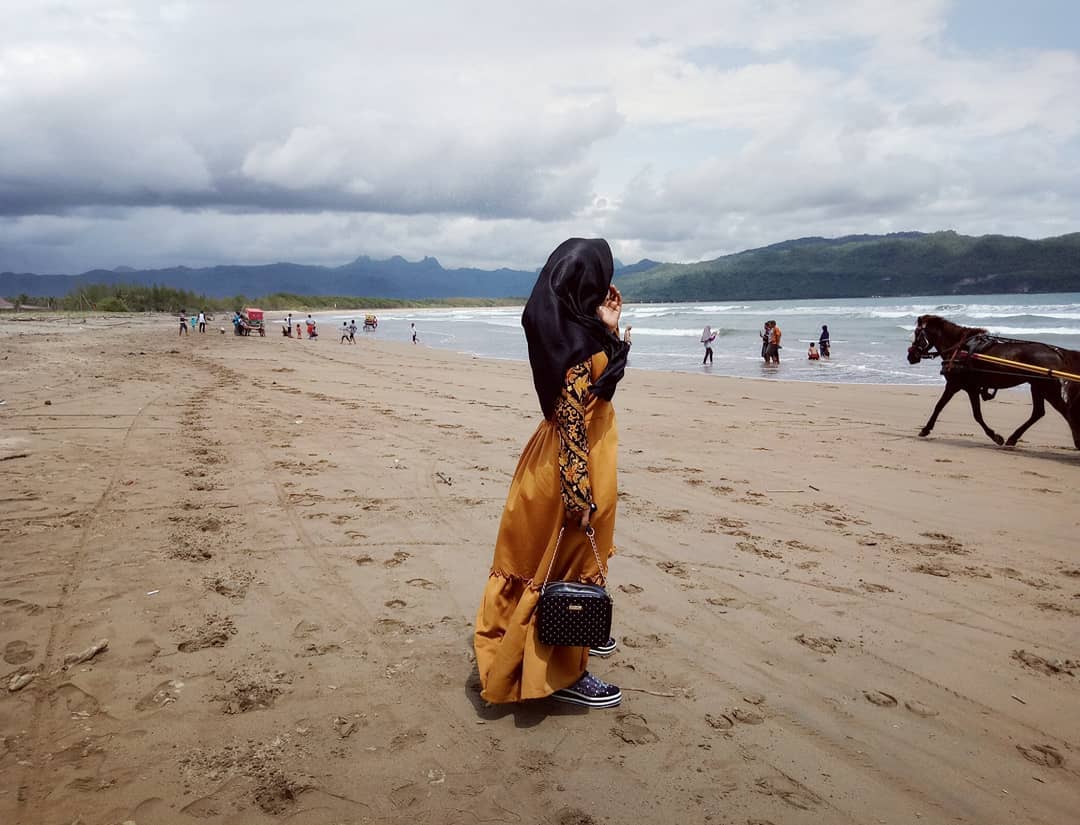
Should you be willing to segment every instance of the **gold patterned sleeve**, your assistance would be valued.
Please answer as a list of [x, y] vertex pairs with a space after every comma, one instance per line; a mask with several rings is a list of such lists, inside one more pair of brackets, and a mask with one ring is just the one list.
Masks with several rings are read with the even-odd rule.
[[555, 408], [555, 418], [560, 437], [559, 462], [562, 498], [567, 511], [596, 510], [592, 495], [588, 466], [589, 443], [584, 414], [586, 398], [591, 381], [591, 361], [586, 361], [572, 367], [567, 371], [566, 382]]

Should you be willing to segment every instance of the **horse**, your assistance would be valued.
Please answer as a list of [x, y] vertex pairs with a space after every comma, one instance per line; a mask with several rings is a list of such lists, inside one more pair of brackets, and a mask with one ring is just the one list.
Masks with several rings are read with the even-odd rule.
[[[913, 343], [908, 350], [907, 361], [914, 365], [924, 358], [943, 357], [941, 373], [946, 377], [946, 387], [931, 416], [919, 433], [920, 437], [929, 436], [940, 413], [956, 393], [962, 390], [968, 393], [974, 418], [997, 445], [1014, 446], [1028, 429], [1044, 415], [1047, 402], [1069, 422], [1076, 448], [1080, 450], [1080, 383], [1052, 377], [1053, 371], [1080, 373], [1080, 353], [1036, 342], [999, 338], [982, 329], [961, 326], [936, 315], [923, 315], [918, 318]], [[1032, 415], [1005, 440], [989, 427], [982, 418], [980, 400], [992, 400], [997, 390], [1017, 386], [1024, 383], [1030, 384], [1032, 399]], [[996, 363], [978, 360], [977, 354], [1021, 363], [1046, 370], [1046, 376]]]

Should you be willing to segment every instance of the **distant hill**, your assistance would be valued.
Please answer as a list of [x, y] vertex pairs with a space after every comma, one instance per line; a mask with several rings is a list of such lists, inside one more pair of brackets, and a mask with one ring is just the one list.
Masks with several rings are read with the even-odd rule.
[[[665, 264], [646, 259], [628, 266], [616, 261], [617, 283], [628, 301], [681, 301], [859, 297], [933, 294], [1061, 292], [1080, 291], [1080, 232], [1041, 240], [992, 235], [973, 237], [945, 231], [927, 234], [910, 232], [881, 235], [854, 235], [830, 239], [817, 237], [799, 238], [694, 264]], [[329, 267], [284, 263], [255, 266], [225, 265], [203, 268], [92, 270], [75, 276], [0, 273], [0, 295], [10, 298], [20, 295], [60, 297], [89, 284], [129, 284], [166, 286], [221, 299], [239, 295], [258, 297], [274, 293], [319, 296], [363, 296], [394, 299], [501, 298], [528, 296], [536, 279], [536, 270], [445, 268], [432, 256], [411, 263], [398, 255], [382, 261], [362, 256], [343, 266]]]
[[[256, 266], [222, 265], [205, 268], [176, 267], [151, 270], [138, 270], [123, 266], [110, 270], [93, 270], [77, 275], [48, 275], [0, 273], [0, 295], [61, 296], [88, 284], [128, 284], [165, 286], [219, 298], [241, 295], [253, 297], [276, 293], [304, 295], [367, 296], [384, 298], [417, 299], [464, 297], [479, 298], [527, 297], [535, 283], [537, 272], [508, 269], [486, 270], [472, 268], [446, 269], [432, 256], [413, 263], [397, 255], [384, 261], [362, 256], [343, 266], [329, 267], [284, 263]], [[616, 271], [637, 272], [657, 266], [656, 262], [644, 260]]]
[[885, 235], [855, 235], [832, 239], [813, 237], [788, 241], [694, 264], [666, 264], [620, 278], [619, 285], [625, 299], [637, 301], [689, 301], [860, 297], [879, 296], [1080, 291], [1080, 233], [1039, 240], [992, 235], [973, 237], [945, 231], [927, 234], [910, 232]]

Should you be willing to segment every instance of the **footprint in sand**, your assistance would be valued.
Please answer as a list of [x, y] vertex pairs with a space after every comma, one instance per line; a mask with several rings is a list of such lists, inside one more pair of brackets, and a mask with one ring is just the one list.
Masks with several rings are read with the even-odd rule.
[[625, 584], [619, 585], [619, 590], [630, 595], [641, 593], [645, 589], [634, 583]]
[[781, 560], [784, 559], [782, 555], [766, 547], [763, 547], [751, 541], [740, 541], [736, 543], [736, 548], [742, 552], [751, 553], [766, 558]]
[[658, 561], [655, 565], [663, 571], [671, 575], [681, 578], [688, 578], [688, 574], [684, 566], [681, 562], [667, 561]]
[[950, 543], [956, 541], [951, 535], [939, 532], [923, 532], [919, 535], [937, 541]]
[[43, 612], [43, 608], [37, 604], [26, 602], [16, 598], [7, 598], [0, 600], [0, 606], [7, 610], [20, 612], [30, 616], [34, 616]]
[[376, 621], [376, 630], [382, 633], [396, 633], [404, 631], [406, 627], [405, 622], [395, 619], [385, 618], [381, 618]]
[[72, 715], [81, 717], [92, 716], [100, 711], [100, 703], [96, 698], [72, 683], [68, 682], [59, 685], [54, 692], [64, 700], [68, 710]]
[[790, 806], [802, 810], [810, 810], [820, 804], [821, 800], [807, 788], [786, 776], [782, 776], [758, 778], [755, 782], [756, 789], [761, 793], [777, 797]]
[[837, 637], [832, 638], [809, 636], [805, 634], [798, 634], [794, 639], [799, 643], [817, 652], [825, 654], [832, 654], [836, 652], [837, 647], [841, 640]]
[[438, 585], [428, 580], [421, 578], [413, 578], [406, 581], [406, 583], [411, 586], [418, 587], [425, 590], [436, 590], [440, 589]]
[[1063, 766], [1065, 762], [1065, 758], [1053, 747], [1048, 745], [1033, 745], [1028, 747], [1017, 745], [1016, 748], [1024, 758], [1033, 763], [1050, 768], [1059, 768]]
[[393, 557], [383, 562], [384, 566], [388, 568], [396, 567], [400, 565], [410, 558], [410, 554], [404, 551], [396, 551], [393, 555]]
[[1033, 653], [1022, 649], [1013, 651], [1012, 657], [1031, 669], [1038, 671], [1047, 675], [1065, 674], [1071, 676], [1075, 675], [1074, 671], [1080, 670], [1080, 661], [1056, 659], [1052, 661]]
[[598, 821], [590, 815], [579, 809], [573, 808], [564, 808], [559, 811], [557, 815], [557, 821], [558, 825], [599, 825]]
[[414, 728], [396, 735], [391, 739], [390, 746], [390, 750], [401, 750], [426, 741], [427, 733], [422, 729], [418, 728]]
[[148, 637], [144, 637], [137, 640], [132, 646], [133, 658], [137, 661], [147, 663], [157, 657], [161, 649], [154, 639]]
[[647, 727], [647, 720], [641, 715], [634, 713], [624, 713], [617, 716], [617, 723], [611, 730], [612, 734], [628, 744], [637, 745], [651, 744], [659, 741], [659, 737]]
[[309, 637], [321, 629], [320, 625], [303, 619], [297, 623], [292, 632], [293, 639], [304, 639]]
[[389, 608], [395, 609], [399, 609], [403, 608], [407, 606], [406, 602], [400, 599], [392, 599], [385, 602], [384, 605]]
[[894, 592], [892, 588], [885, 585], [864, 581], [860, 581], [860, 587], [864, 590], [873, 593], [889, 593]]
[[726, 714], [706, 714], [705, 718], [708, 725], [713, 728], [719, 730], [729, 730], [734, 727], [734, 722], [732, 718]]
[[951, 575], [950, 571], [942, 565], [926, 563], [921, 563], [911, 568], [913, 572], [917, 572], [929, 575], [945, 578]]
[[36, 650], [28, 642], [21, 640], [16, 640], [6, 644], [4, 652], [3, 659], [7, 664], [20, 665], [32, 660], [36, 654]]
[[872, 690], [874, 691], [863, 691], [863, 695], [869, 702], [880, 707], [895, 707], [898, 703], [897, 699], [893, 696], [882, 691]]
[[904, 706], [907, 710], [915, 714], [924, 718], [931, 718], [939, 715], [939, 711], [928, 706], [916, 700], [905, 701]]
[[652, 649], [665, 647], [667, 643], [663, 638], [656, 634], [650, 634], [642, 636], [623, 636], [622, 642], [625, 647], [637, 649]]
[[355, 561], [357, 565], [361, 566], [374, 563], [374, 559], [369, 555], [363, 555], [356, 558]]
[[142, 697], [135, 705], [136, 711], [143, 711], [163, 707], [179, 700], [180, 691], [185, 684], [178, 680], [167, 680], [160, 683], [151, 691]]
[[764, 723], [765, 719], [764, 715], [757, 711], [749, 709], [739, 708], [734, 708], [729, 714], [737, 721], [744, 724], [757, 725]]
[[735, 597], [706, 597], [706, 603], [715, 607], [729, 608], [734, 608], [739, 606]]
[[188, 653], [211, 647], [223, 647], [237, 631], [232, 618], [210, 615], [194, 635], [178, 644], [178, 651]]

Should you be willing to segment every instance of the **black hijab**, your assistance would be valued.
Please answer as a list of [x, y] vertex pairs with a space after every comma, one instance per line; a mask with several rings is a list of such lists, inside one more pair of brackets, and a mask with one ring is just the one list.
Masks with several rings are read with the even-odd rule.
[[545, 418], [552, 418], [556, 403], [564, 386], [567, 370], [602, 350], [608, 356], [608, 366], [590, 388], [591, 393], [610, 401], [625, 369], [629, 345], [622, 342], [596, 317], [595, 311], [606, 297], [614, 272], [612, 253], [606, 240], [572, 238], [562, 243], [551, 255], [540, 273], [522, 316], [536, 392]]

